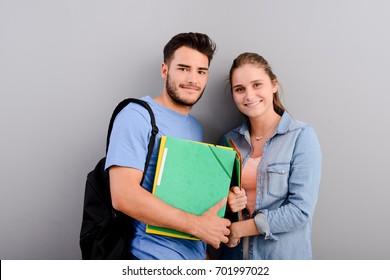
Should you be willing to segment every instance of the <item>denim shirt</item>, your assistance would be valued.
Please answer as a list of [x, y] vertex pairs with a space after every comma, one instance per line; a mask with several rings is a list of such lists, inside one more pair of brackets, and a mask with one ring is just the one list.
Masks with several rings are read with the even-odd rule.
[[[261, 160], [257, 169], [257, 185], [255, 210], [252, 216], [261, 235], [249, 237], [249, 250], [248, 255], [249, 259], [312, 259], [311, 235], [312, 227], [312, 220], [317, 200], [321, 174], [321, 162], [322, 158], [320, 146], [317, 136], [313, 128], [309, 125], [294, 119], [285, 111], [274, 134], [264, 145]], [[249, 123], [247, 120], [239, 127], [227, 133], [224, 137], [232, 139], [240, 152], [244, 164], [250, 156], [252, 151], [249, 132]]]

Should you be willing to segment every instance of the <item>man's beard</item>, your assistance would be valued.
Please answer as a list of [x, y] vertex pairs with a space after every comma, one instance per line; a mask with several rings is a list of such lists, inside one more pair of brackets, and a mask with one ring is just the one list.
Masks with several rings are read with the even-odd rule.
[[193, 105], [197, 103], [202, 96], [204, 91], [204, 88], [202, 91], [199, 96], [196, 100], [190, 101], [184, 99], [180, 97], [176, 86], [170, 80], [169, 75], [167, 75], [166, 84], [166, 90], [168, 94], [171, 98], [176, 104], [181, 105], [192, 107]]

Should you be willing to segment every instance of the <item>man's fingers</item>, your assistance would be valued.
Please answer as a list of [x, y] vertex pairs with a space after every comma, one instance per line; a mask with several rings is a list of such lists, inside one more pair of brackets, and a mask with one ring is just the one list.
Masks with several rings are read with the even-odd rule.
[[227, 242], [228, 244], [229, 240], [227, 236], [226, 235], [224, 239], [223, 237], [223, 241], [222, 239], [221, 242], [226, 244]]
[[212, 212], [216, 214], [218, 211], [224, 207], [227, 201], [226, 197], [225, 199], [224, 197], [222, 200], [218, 202], [213, 206], [209, 209]]

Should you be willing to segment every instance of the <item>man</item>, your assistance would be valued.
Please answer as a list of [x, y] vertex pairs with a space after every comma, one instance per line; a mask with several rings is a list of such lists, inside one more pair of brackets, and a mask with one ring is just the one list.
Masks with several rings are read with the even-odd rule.
[[[163, 92], [154, 99], [148, 96], [141, 98], [149, 103], [154, 112], [159, 130], [150, 163], [142, 187], [140, 184], [143, 174], [148, 142], [151, 133], [150, 118], [148, 112], [142, 107], [136, 104], [129, 104], [116, 118], [111, 136], [106, 165], [109, 170], [112, 201], [114, 208], [134, 218], [134, 227], [135, 233], [131, 243], [131, 254], [134, 259], [205, 259], [207, 243], [218, 249], [220, 242], [226, 243], [228, 239], [230, 221], [217, 217], [217, 211], [225, 205], [226, 200], [221, 201], [200, 216], [196, 216], [175, 208], [162, 201], [151, 194], [158, 153], [158, 146], [160, 138], [164, 135], [197, 141], [202, 141], [202, 129], [200, 124], [194, 117], [189, 114], [192, 107], [201, 97], [204, 91], [208, 77], [209, 66], [215, 51], [215, 44], [207, 35], [198, 33], [182, 33], [173, 37], [164, 48], [164, 61], [161, 67], [161, 75], [165, 82]], [[202, 241], [197, 241], [150, 234], [145, 232], [145, 224], [160, 226], [188, 233], [198, 237]]]

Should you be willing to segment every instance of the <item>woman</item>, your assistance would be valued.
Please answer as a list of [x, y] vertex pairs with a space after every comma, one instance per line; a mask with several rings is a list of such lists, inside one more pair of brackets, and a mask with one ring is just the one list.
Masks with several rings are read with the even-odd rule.
[[233, 248], [239, 248], [239, 254], [233, 255], [234, 250], [223, 250], [224, 258], [263, 259], [312, 259], [311, 236], [312, 220], [317, 200], [321, 171], [321, 152], [319, 142], [314, 129], [309, 125], [293, 119], [281, 103], [278, 92], [279, 85], [278, 80], [267, 61], [261, 56], [255, 53], [243, 53], [236, 58], [231, 66], [229, 79], [233, 98], [237, 107], [246, 117], [246, 121], [239, 127], [228, 132], [224, 137], [225, 145], [230, 138], [242, 156], [242, 189], [233, 186], [229, 194], [229, 205], [232, 212], [243, 210], [244, 216], [240, 221], [231, 224], [228, 247]]

